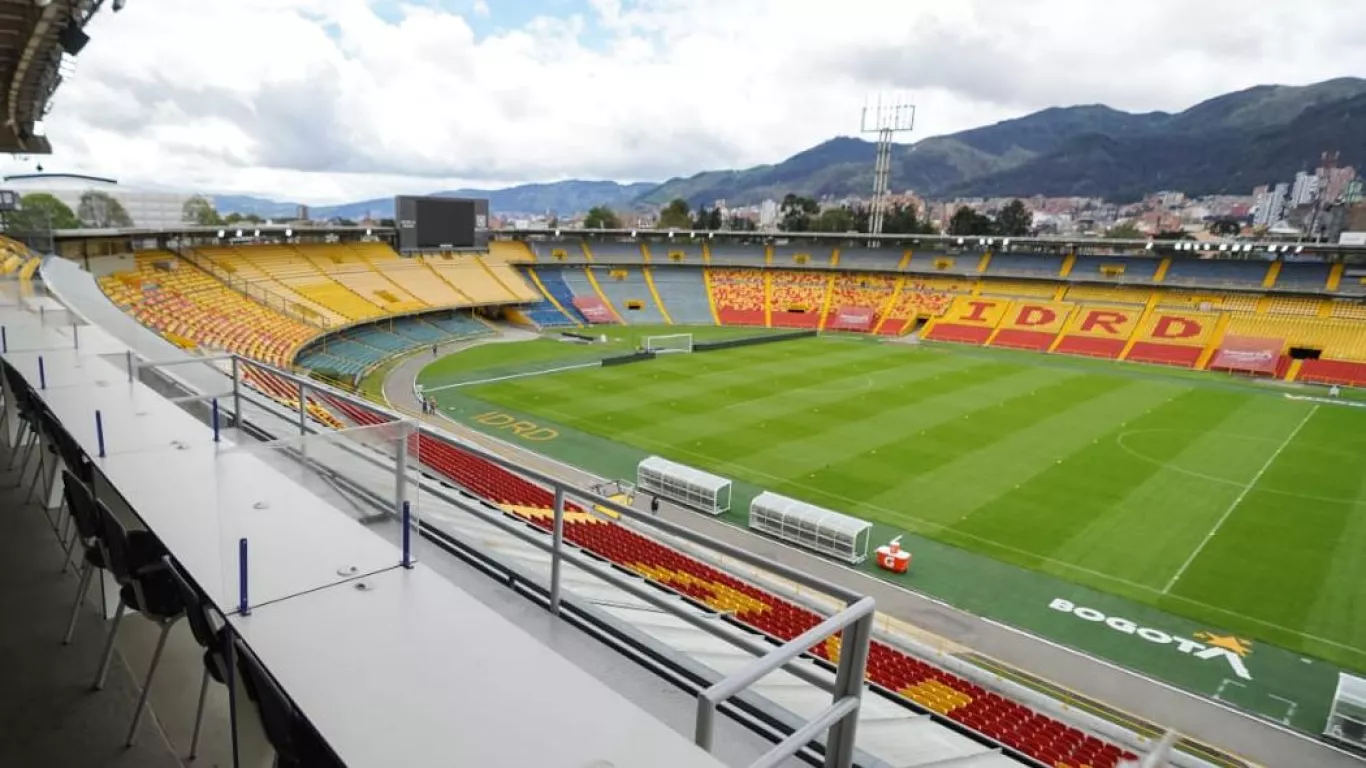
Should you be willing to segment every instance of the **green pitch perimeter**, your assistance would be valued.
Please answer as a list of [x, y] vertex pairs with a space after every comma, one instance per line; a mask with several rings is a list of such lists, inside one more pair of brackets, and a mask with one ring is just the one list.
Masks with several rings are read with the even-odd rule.
[[[632, 349], [639, 335], [680, 329], [613, 329], [611, 345], [584, 347], [551, 340], [487, 345], [434, 362], [419, 377], [451, 418], [609, 477], [632, 478], [639, 458], [655, 453], [736, 479], [735, 510], [727, 518], [741, 526], [749, 499], [764, 488], [874, 521], [876, 544], [902, 533], [915, 558], [910, 576], [883, 576], [971, 611], [1077, 647], [1308, 731], [1320, 731], [1339, 666], [1366, 670], [1366, 409], [1288, 397], [1282, 390], [1225, 378], [1104, 362], [829, 336], [606, 367], [590, 365], [595, 358]], [[711, 337], [753, 330], [709, 328], [696, 330]], [[536, 370], [586, 365], [552, 374], [520, 376]]]

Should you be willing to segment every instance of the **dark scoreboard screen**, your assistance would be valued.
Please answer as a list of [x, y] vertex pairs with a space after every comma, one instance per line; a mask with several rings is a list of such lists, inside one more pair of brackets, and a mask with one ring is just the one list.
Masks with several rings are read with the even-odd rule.
[[486, 247], [488, 226], [488, 200], [481, 199], [399, 196], [395, 202], [400, 251], [451, 249], [482, 249]]

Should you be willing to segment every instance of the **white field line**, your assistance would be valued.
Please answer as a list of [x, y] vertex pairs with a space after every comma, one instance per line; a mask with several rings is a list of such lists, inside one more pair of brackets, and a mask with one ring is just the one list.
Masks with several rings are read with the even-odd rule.
[[1276, 449], [1225, 511], [1205, 537], [1163, 588], [1162, 593], [1166, 594], [1174, 587], [1190, 566], [1260, 480], [1268, 469], [1274, 464], [1284, 450], [1289, 445], [1318, 410], [1320, 406], [1316, 403]]
[[427, 393], [437, 392], [455, 388], [465, 387], [523, 378], [538, 376], [580, 369], [601, 366], [600, 362], [594, 362], [562, 367], [520, 373], [503, 376], [425, 388], [422, 392]]

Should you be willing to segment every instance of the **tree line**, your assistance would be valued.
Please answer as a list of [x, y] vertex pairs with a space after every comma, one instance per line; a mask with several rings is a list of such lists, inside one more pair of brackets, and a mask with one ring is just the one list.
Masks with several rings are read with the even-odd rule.
[[52, 193], [38, 192], [22, 195], [19, 202], [19, 209], [5, 214], [5, 226], [7, 231], [18, 234], [86, 228], [127, 228], [133, 226], [133, 221], [120, 201], [108, 193], [97, 190], [87, 190], [81, 194], [75, 211]]
[[[823, 208], [816, 199], [789, 193], [779, 203], [777, 225], [782, 232], [870, 232], [872, 215], [871, 207], [864, 205], [845, 205]], [[1033, 232], [1033, 215], [1020, 199], [1009, 202], [995, 217], [981, 214], [966, 206], [960, 207], [949, 220], [946, 230], [950, 235], [1022, 237]], [[737, 215], [725, 216], [719, 208], [703, 206], [694, 211], [684, 199], [676, 198], [659, 211], [656, 227], [662, 229], [754, 231], [757, 224], [749, 218]], [[921, 214], [914, 204], [897, 203], [884, 211], [882, 232], [886, 234], [940, 234], [940, 228]], [[585, 229], [623, 229], [621, 217], [607, 206], [594, 206], [582, 221]]]

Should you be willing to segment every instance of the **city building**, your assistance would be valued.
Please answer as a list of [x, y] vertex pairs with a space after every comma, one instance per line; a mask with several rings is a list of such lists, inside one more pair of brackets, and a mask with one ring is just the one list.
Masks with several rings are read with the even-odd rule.
[[1296, 207], [1310, 205], [1317, 199], [1320, 179], [1318, 175], [1301, 171], [1296, 174], [1290, 194], [1290, 207]]
[[1284, 218], [1287, 200], [1290, 190], [1290, 185], [1284, 182], [1277, 184], [1268, 192], [1257, 198], [1256, 205], [1256, 211], [1253, 222], [1254, 226], [1265, 227], [1273, 226]]

